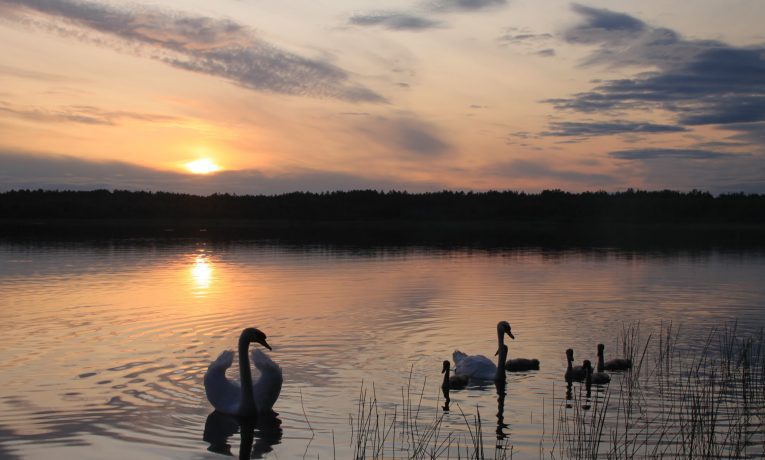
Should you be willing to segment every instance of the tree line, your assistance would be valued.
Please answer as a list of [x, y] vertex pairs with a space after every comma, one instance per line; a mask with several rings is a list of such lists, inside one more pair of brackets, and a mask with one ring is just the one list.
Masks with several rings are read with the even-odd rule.
[[116, 190], [70, 191], [17, 190], [0, 193], [0, 219], [215, 219], [341, 221], [482, 221], [599, 223], [608, 222], [631, 223], [730, 223], [765, 224], [765, 195], [737, 193], [714, 195], [701, 191], [643, 191], [630, 189], [622, 192], [589, 192], [575, 193], [558, 190], [547, 190], [537, 193], [506, 191], [471, 192], [445, 191], [428, 193], [364, 190], [317, 193], [297, 192], [275, 195], [251, 195], [215, 194], [204, 196], [178, 193]]

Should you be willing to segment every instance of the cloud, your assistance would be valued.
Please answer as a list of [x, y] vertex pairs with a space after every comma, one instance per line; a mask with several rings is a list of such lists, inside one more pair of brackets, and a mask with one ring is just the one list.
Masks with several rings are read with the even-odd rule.
[[594, 44], [595, 43], [620, 41], [640, 36], [647, 28], [646, 24], [639, 20], [626, 14], [618, 13], [605, 9], [598, 9], [578, 4], [573, 4], [571, 9], [585, 18], [584, 22], [568, 30], [563, 34], [563, 38], [570, 43]]
[[19, 107], [0, 101], [0, 115], [5, 114], [13, 117], [47, 123], [69, 122], [96, 125], [114, 126], [123, 120], [133, 120], [153, 122], [166, 122], [181, 121], [177, 117], [162, 115], [141, 113], [125, 111], [107, 111], [91, 106], [64, 106], [57, 109], [46, 109], [30, 107]]
[[221, 192], [244, 194], [275, 194], [302, 191], [320, 192], [325, 191], [363, 189], [429, 191], [443, 189], [445, 185], [427, 182], [408, 182], [382, 176], [364, 176], [339, 172], [304, 169], [282, 174], [269, 174], [256, 170], [227, 171], [206, 176], [185, 174], [148, 168], [119, 161], [91, 161], [64, 155], [50, 155], [26, 152], [0, 150], [0, 191], [19, 189], [73, 190], [112, 189], [161, 191], [202, 194]]
[[648, 148], [646, 149], [639, 149], [610, 152], [609, 156], [617, 159], [628, 160], [642, 160], [665, 159], [670, 158], [677, 159], [698, 160], [713, 159], [738, 156], [747, 156], [748, 155], [726, 153], [715, 151], [696, 149], [676, 149]]
[[418, 31], [435, 28], [442, 27], [442, 23], [438, 21], [433, 20], [420, 16], [399, 12], [391, 12], [387, 13], [373, 13], [362, 15], [354, 15], [349, 20], [349, 24], [360, 26], [380, 26], [392, 30], [399, 30]]
[[549, 33], [534, 33], [526, 29], [522, 29], [511, 27], [505, 29], [505, 33], [496, 39], [499, 46], [505, 47], [509, 46], [518, 47], [525, 50], [528, 54], [543, 57], [552, 57], [556, 55], [555, 50], [549, 46], [554, 36]]
[[249, 27], [231, 20], [197, 16], [145, 6], [128, 8], [102, 3], [67, 0], [0, 0], [0, 7], [8, 18], [121, 50], [125, 48], [182, 69], [224, 78], [249, 89], [293, 95], [334, 98], [357, 102], [385, 102], [384, 98], [372, 90], [351, 82], [347, 72], [331, 63], [306, 57], [284, 50], [257, 37]]
[[72, 81], [74, 80], [63, 75], [47, 72], [42, 72], [31, 70], [15, 67], [0, 65], [0, 75], [9, 76], [18, 78], [60, 83]]
[[612, 157], [625, 160], [619, 167], [620, 176], [630, 177], [632, 181], [638, 181], [642, 187], [651, 189], [668, 188], [679, 190], [701, 189], [716, 193], [742, 192], [753, 193], [765, 193], [765, 159], [763, 155], [751, 154], [732, 154], [713, 150], [695, 149], [636, 149], [609, 153]]
[[376, 27], [383, 27], [390, 30], [401, 31], [421, 31], [446, 27], [441, 20], [432, 19], [428, 16], [433, 14], [467, 12], [471, 12], [500, 7], [507, 4], [507, 0], [436, 0], [421, 5], [418, 13], [403, 11], [371, 12], [353, 15], [348, 19], [348, 23], [355, 26]]
[[550, 131], [540, 133], [544, 136], [599, 136], [630, 133], [660, 133], [683, 132], [688, 130], [682, 126], [658, 124], [643, 122], [635, 122], [618, 120], [611, 122], [554, 122], [550, 124]]
[[584, 172], [572, 170], [556, 168], [541, 160], [524, 160], [518, 159], [509, 162], [499, 163], [490, 165], [484, 169], [484, 174], [498, 176], [506, 178], [525, 179], [549, 179], [557, 182], [562, 181], [569, 183], [575, 183], [588, 185], [592, 187], [596, 187], [613, 184], [617, 183], [617, 179], [609, 174]]
[[518, 33], [517, 29], [508, 29], [508, 32], [499, 37], [497, 40], [501, 45], [512, 45], [528, 43], [534, 43], [542, 41], [547, 41], [553, 38], [552, 34], [546, 33], [539, 34], [529, 33]]
[[360, 132], [374, 142], [379, 143], [394, 151], [417, 156], [431, 157], [443, 155], [451, 149], [451, 145], [446, 140], [442, 139], [442, 135], [436, 127], [428, 123], [413, 117], [402, 117], [390, 119], [378, 117], [370, 120], [357, 127]]
[[639, 73], [630, 78], [600, 81], [591, 90], [565, 97], [546, 100], [558, 109], [586, 112], [610, 113], [633, 110], [664, 110], [674, 114], [681, 125], [718, 125], [765, 121], [765, 47], [738, 47], [715, 41], [684, 39], [672, 30], [653, 27], [628, 15], [574, 4], [573, 10], [584, 17], [584, 22], [569, 29], [563, 35], [568, 42], [601, 45], [585, 60], [584, 65], [604, 65], [616, 67], [634, 66], [652, 71]]
[[554, 57], [556, 54], [555, 50], [551, 48], [547, 48], [535, 52], [534, 54], [541, 57]]
[[428, 6], [428, 8], [434, 11], [443, 12], [466, 11], [476, 11], [501, 7], [507, 4], [507, 0], [438, 0], [431, 2]]
[[738, 123], [728, 124], [723, 127], [727, 130], [730, 130], [739, 133], [732, 136], [730, 139], [751, 144], [755, 144], [760, 146], [762, 152], [765, 152], [765, 122], [759, 122], [757, 123]]

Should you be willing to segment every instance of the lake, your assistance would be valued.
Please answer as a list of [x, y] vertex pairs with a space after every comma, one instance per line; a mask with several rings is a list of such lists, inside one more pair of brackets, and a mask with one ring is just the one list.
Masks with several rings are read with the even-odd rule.
[[[381, 425], [393, 424], [393, 434], [381, 444], [388, 459], [407, 442], [403, 433], [424, 429], [438, 417], [440, 437], [451, 436], [450, 457], [469, 445], [478, 413], [485, 456], [494, 458], [495, 442], [515, 458], [535, 458], [556, 448], [556, 427], [565, 411], [565, 349], [574, 348], [577, 362], [595, 358], [597, 342], [605, 343], [607, 357], [621, 354], [624, 331], [633, 331], [648, 347], [645, 368], [649, 368], [663, 326], [678, 331], [676, 347], [683, 356], [718, 352], [717, 341], [705, 351], [704, 346], [712, 328], [735, 327], [737, 336], [757, 335], [765, 323], [765, 254], [762, 250], [630, 251], [611, 249], [493, 249], [406, 247], [353, 247], [150, 239], [91, 242], [0, 243], [0, 459], [68, 458], [177, 458], [216, 459], [228, 454], [272, 458], [349, 458], [355, 452], [360, 411], [376, 410]], [[234, 349], [242, 328], [253, 326], [264, 331], [284, 374], [284, 387], [275, 407], [281, 425], [250, 426], [214, 413], [204, 394], [203, 377], [209, 363], [225, 349]], [[451, 392], [451, 410], [443, 411], [441, 363], [456, 350], [493, 357], [496, 347], [496, 323], [502, 319], [511, 323], [515, 341], [507, 341], [510, 355], [540, 358], [541, 370], [508, 375], [501, 425], [497, 425], [498, 393], [492, 382]], [[664, 402], [648, 398], [640, 404], [654, 413]], [[764, 454], [757, 437], [744, 455]], [[613, 374], [611, 388], [618, 388], [626, 374]], [[607, 397], [600, 387], [590, 403]]]

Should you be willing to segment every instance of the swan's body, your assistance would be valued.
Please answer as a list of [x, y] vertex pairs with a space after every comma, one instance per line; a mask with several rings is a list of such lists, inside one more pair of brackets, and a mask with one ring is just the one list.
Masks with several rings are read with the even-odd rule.
[[618, 358], [614, 359], [604, 362], [604, 344], [598, 344], [598, 362], [597, 371], [602, 372], [606, 370], [611, 371], [622, 371], [631, 369], [632, 365], [632, 361], [627, 358]]
[[601, 385], [608, 384], [611, 379], [610, 375], [604, 372], [593, 372], [592, 366], [590, 360], [584, 360], [582, 368], [585, 370], [586, 376], [586, 381], [588, 385], [592, 384], [597, 385]]
[[487, 357], [483, 355], [468, 355], [456, 349], [453, 353], [453, 360], [455, 364], [455, 377], [457, 376], [479, 380], [493, 380], [496, 375], [497, 367], [495, 363]]
[[233, 364], [234, 352], [229, 350], [222, 352], [220, 356], [210, 364], [204, 378], [205, 389], [207, 398], [216, 410], [229, 415], [248, 416], [273, 413], [273, 406], [279, 396], [283, 380], [281, 368], [264, 353], [258, 349], [252, 350], [252, 361], [260, 373], [260, 377], [253, 382], [248, 355], [249, 342], [258, 342], [270, 350], [272, 348], [267, 344], [265, 334], [255, 328], [248, 328], [243, 331], [239, 340], [240, 382], [229, 380], [224, 373]]
[[567, 369], [564, 375], [565, 380], [568, 382], [574, 382], [572, 381], [582, 382], [584, 379], [585, 381], [586, 373], [582, 366], [573, 366], [572, 364], [574, 359], [573, 354], [573, 349], [566, 349], [567, 361]]
[[[477, 380], [493, 380], [500, 377], [500, 373], [497, 365], [489, 358], [483, 355], [468, 355], [456, 349], [453, 353], [453, 360], [455, 364], [455, 375]], [[509, 324], [505, 321], [501, 321], [497, 325], [498, 347], [496, 355], [501, 355], [504, 344], [504, 334], [506, 333], [513, 339]], [[504, 378], [504, 361], [500, 361], [503, 368], [501, 374]]]

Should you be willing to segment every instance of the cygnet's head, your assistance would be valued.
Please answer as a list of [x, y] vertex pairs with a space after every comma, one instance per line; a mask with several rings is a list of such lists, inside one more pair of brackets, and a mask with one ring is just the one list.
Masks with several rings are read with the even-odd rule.
[[584, 360], [583, 363], [583, 369], [585, 369], [587, 371], [591, 371], [592, 369], [592, 365], [590, 360]]
[[247, 328], [242, 331], [240, 338], [240, 343], [244, 342], [245, 344], [254, 343], [258, 343], [260, 344], [269, 350], [272, 350], [272, 347], [267, 343], [266, 339], [267, 337], [265, 333], [256, 328]]
[[508, 346], [503, 344], [497, 351], [495, 354], [495, 356], [499, 355], [500, 353], [504, 353], [504, 355], [507, 355], [508, 351]]

